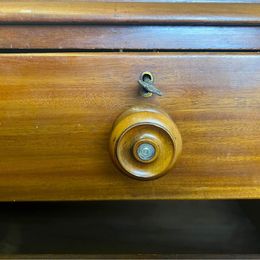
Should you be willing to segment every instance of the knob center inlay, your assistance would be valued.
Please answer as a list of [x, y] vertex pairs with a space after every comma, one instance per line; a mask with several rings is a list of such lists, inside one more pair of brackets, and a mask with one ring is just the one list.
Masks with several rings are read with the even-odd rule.
[[150, 163], [154, 161], [157, 157], [159, 152], [159, 148], [155, 141], [151, 138], [142, 138], [135, 142], [135, 143], [132, 149], [133, 154], [135, 159], [139, 162], [144, 163]]
[[155, 148], [152, 144], [148, 143], [144, 143], [140, 144], [137, 148], [137, 155], [141, 161], [146, 161], [144, 162], [152, 160], [155, 156], [156, 152]]

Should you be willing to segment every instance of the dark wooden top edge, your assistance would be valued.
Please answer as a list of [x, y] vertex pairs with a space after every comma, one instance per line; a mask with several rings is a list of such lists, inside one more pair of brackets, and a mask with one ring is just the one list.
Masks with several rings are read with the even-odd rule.
[[228, 254], [230, 255], [224, 254], [104, 254], [100, 255], [94, 254], [27, 254], [23, 255], [15, 254], [10, 254], [8, 255], [4, 254], [0, 255], [0, 259], [187, 259], [238, 259], [236, 260], [243, 259], [259, 259], [260, 255], [258, 254]]
[[22, 1], [9, 1], [3, 0], [0, 6], [0, 24], [26, 24], [41, 23], [46, 24], [50, 23], [59, 24], [150, 24], [162, 25], [167, 24], [182, 24], [197, 25], [201, 24], [238, 25], [260, 25], [260, 4], [254, 3], [162, 3], [158, 3], [102, 2], [89, 2], [76, 0], [72, 1], [67, 0], [53, 1], [36, 0]]

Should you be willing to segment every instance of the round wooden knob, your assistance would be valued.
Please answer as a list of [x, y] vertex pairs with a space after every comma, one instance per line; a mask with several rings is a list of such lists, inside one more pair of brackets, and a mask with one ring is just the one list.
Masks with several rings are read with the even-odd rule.
[[176, 126], [168, 114], [161, 110], [153, 107], [134, 107], [121, 114], [114, 124], [110, 140], [110, 151], [113, 160], [120, 170], [130, 176], [141, 179], [151, 179], [161, 176], [171, 169], [176, 161], [181, 152], [182, 146], [181, 136]]

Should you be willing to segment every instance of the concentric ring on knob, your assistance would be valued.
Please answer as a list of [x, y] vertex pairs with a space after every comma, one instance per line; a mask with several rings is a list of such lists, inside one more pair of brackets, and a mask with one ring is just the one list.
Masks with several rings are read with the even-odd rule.
[[120, 169], [127, 174], [133, 177], [141, 179], [149, 179], [156, 178], [164, 174], [171, 169], [180, 154], [182, 145], [180, 134], [176, 126], [169, 116], [164, 111], [149, 107], [135, 107], [124, 112], [115, 122], [111, 136], [110, 143], [110, 150], [113, 160]]

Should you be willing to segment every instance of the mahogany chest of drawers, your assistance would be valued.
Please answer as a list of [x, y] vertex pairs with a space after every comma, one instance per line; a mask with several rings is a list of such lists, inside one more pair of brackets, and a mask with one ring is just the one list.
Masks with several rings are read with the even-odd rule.
[[260, 55], [260, 3], [181, 3], [123, 2], [49, 1], [2, 1], [0, 8], [0, 201], [79, 200], [171, 199], [260, 198], [260, 73]]

